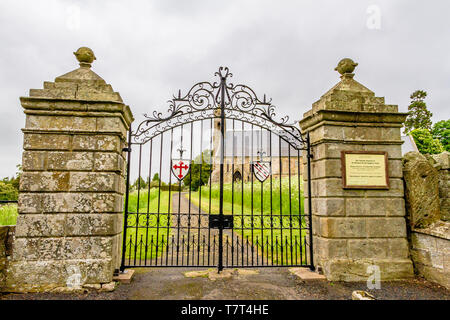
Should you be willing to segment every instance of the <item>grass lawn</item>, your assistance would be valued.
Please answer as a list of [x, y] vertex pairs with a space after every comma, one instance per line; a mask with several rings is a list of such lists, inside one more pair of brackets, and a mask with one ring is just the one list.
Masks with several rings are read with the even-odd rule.
[[[138, 260], [148, 258], [146, 259], [154, 258], [161, 255], [165, 245], [161, 245], [167, 243], [167, 235], [171, 232], [167, 230], [169, 214], [169, 191], [162, 191], [158, 196], [158, 188], [152, 188], [150, 192], [150, 197], [148, 197], [148, 190], [140, 190], [139, 195], [139, 228], [131, 227], [127, 228], [127, 243], [126, 258], [133, 263], [134, 259]], [[129, 211], [128, 224], [136, 227], [136, 214], [138, 207], [138, 190], [130, 193], [128, 207]], [[157, 245], [158, 238], [158, 253], [156, 253]], [[160, 225], [159, 231], [155, 226]], [[158, 202], [159, 204], [159, 215], [157, 214], [158, 210]], [[146, 228], [148, 222], [150, 228]], [[130, 248], [130, 240], [133, 244]], [[146, 253], [146, 242], [148, 245]], [[170, 200], [170, 207], [172, 205]]]
[[[290, 259], [296, 260], [296, 247], [298, 259], [300, 259], [300, 245], [302, 241], [302, 256], [305, 250], [303, 239], [305, 235], [305, 230], [300, 230], [299, 225], [306, 229], [306, 223], [299, 218], [304, 214], [304, 201], [303, 192], [299, 192], [298, 178], [293, 176], [290, 181], [288, 177], [281, 178], [281, 184], [279, 178], [273, 178], [272, 185], [268, 179], [262, 184], [255, 179], [252, 187], [252, 182], [244, 183], [224, 184], [224, 214], [229, 215], [234, 214], [234, 232], [242, 236], [245, 241], [259, 246], [264, 245], [264, 256], [270, 251], [269, 258], [281, 262], [281, 244], [289, 250], [283, 252], [283, 264], [289, 263]], [[211, 206], [211, 214], [217, 214], [219, 209], [220, 184], [212, 184], [211, 189], [211, 203], [209, 186], [203, 186], [201, 190], [201, 204], [203, 212], [209, 212]], [[200, 201], [200, 191], [191, 193], [191, 202], [199, 207]], [[242, 225], [242, 212], [244, 216], [244, 229]], [[275, 226], [271, 229], [271, 216]], [[280, 221], [283, 221], [283, 228], [280, 228]], [[302, 189], [302, 182], [300, 178], [300, 189]], [[291, 220], [294, 226], [290, 227]], [[279, 248], [278, 254], [275, 249]], [[260, 220], [264, 221], [262, 226]], [[291, 243], [292, 245], [292, 256], [291, 253]], [[253, 221], [253, 231], [251, 227]]]
[[16, 225], [17, 221], [18, 213], [17, 208], [17, 204], [8, 204], [1, 207], [0, 208], [0, 226], [3, 226]]

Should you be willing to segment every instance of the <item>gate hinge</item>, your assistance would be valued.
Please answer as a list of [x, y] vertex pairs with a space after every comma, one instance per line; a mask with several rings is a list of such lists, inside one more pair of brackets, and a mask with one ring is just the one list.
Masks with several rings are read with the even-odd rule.
[[131, 152], [131, 148], [130, 147], [126, 147], [122, 149], [122, 152]]

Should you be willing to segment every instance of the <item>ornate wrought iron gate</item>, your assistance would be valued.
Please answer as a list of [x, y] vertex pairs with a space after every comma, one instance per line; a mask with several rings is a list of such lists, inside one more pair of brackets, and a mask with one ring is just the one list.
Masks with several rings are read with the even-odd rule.
[[264, 94], [262, 101], [247, 85], [228, 83], [232, 75], [227, 68], [222, 67], [215, 74], [221, 81], [196, 83], [185, 96], [180, 92], [170, 100], [167, 118], [156, 111], [129, 133], [127, 172], [122, 260], [121, 270], [130, 267], [196, 267], [217, 266], [219, 271], [226, 267], [248, 267], [313, 266], [311, 220], [310, 213], [305, 212], [303, 202], [303, 179], [302, 160], [307, 164], [307, 187], [310, 193], [310, 153], [309, 136], [303, 136], [296, 124], [288, 124], [288, 116], [275, 121], [275, 108]]

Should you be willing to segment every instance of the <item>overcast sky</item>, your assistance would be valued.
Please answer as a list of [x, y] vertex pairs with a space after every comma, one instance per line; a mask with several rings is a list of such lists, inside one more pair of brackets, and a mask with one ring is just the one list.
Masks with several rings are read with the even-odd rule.
[[112, 1], [0, 0], [0, 177], [14, 175], [16, 164], [21, 162], [23, 136], [20, 129], [24, 127], [25, 118], [18, 97], [27, 95], [30, 88], [42, 88], [43, 83], [78, 67], [72, 52], [81, 46], [90, 46], [98, 57], [92, 68], [118, 91], [134, 113], [137, 122], [143, 119], [142, 113], [167, 109], [166, 101], [181, 88], [184, 93], [197, 81], [213, 81], [213, 75], [219, 66], [228, 66], [234, 75], [233, 83], [247, 83], [261, 96], [265, 93], [272, 98], [279, 116], [288, 115], [293, 119], [299, 119], [321, 95], [339, 81], [339, 75], [333, 69], [342, 57], [351, 57], [358, 63], [355, 79], [386, 99], [386, 103], [399, 105], [401, 111], [406, 111], [410, 94], [417, 89], [426, 90], [429, 95], [426, 101], [435, 121], [450, 118], [450, 2], [442, 0], [372, 0], [285, 1], [241, 0], [214, 1], [210, 0]]

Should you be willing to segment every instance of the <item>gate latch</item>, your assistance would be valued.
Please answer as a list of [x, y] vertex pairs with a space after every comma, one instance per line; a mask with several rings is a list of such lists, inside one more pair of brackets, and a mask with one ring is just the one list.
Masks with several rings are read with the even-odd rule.
[[233, 216], [231, 215], [221, 215], [223, 216], [217, 215], [210, 215], [209, 218], [209, 227], [212, 229], [220, 229], [222, 226], [222, 229], [232, 229], [233, 227]]

